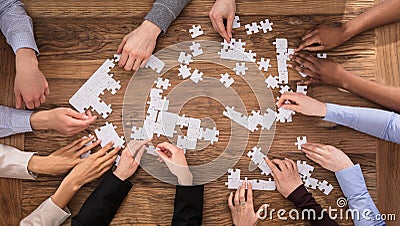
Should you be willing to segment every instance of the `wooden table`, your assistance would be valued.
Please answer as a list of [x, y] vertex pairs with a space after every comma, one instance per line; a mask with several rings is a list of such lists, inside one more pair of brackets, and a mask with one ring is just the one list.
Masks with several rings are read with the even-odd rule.
[[[50, 86], [51, 94], [40, 109], [69, 106], [68, 100], [105, 59], [112, 57], [123, 36], [138, 26], [152, 5], [152, 1], [97, 1], [24, 0], [26, 8], [33, 19], [36, 38], [41, 54], [39, 58], [41, 70], [45, 73]], [[353, 161], [361, 164], [369, 191], [382, 213], [399, 213], [400, 199], [394, 194], [399, 186], [399, 146], [385, 142], [340, 126], [296, 114], [290, 124], [277, 124], [275, 137], [268, 157], [307, 159], [293, 146], [297, 136], [306, 135], [310, 141], [331, 144], [345, 151]], [[242, 27], [236, 30], [234, 36], [247, 42], [246, 48], [255, 51], [257, 55], [274, 59], [275, 52], [271, 42], [277, 37], [288, 38], [290, 47], [296, 47], [302, 34], [317, 24], [348, 21], [361, 13], [374, 4], [374, 0], [354, 1], [308, 1], [290, 0], [285, 2], [274, 0], [270, 1], [237, 1], [237, 9], [241, 19]], [[400, 85], [398, 52], [400, 47], [398, 38], [400, 23], [367, 31], [328, 53], [329, 58], [341, 63], [344, 67], [365, 78], [389, 85]], [[142, 169], [131, 179], [135, 184], [113, 220], [112, 225], [135, 224], [168, 225], [171, 221], [175, 188], [171, 185], [163, 183], [146, 174]], [[55, 191], [63, 177], [41, 176], [35, 181], [0, 179], [0, 225], [15, 225]], [[156, 52], [175, 43], [191, 40], [188, 31], [192, 24], [201, 24], [205, 34], [198, 39], [218, 41], [222, 40], [214, 31], [207, 15], [214, 1], [193, 1], [170, 27], [168, 33], [159, 37]], [[67, 137], [52, 131], [35, 132], [1, 139], [1, 143], [11, 145], [25, 150], [48, 154], [104, 124], [105, 120], [100, 119], [86, 131], [73, 137]], [[227, 180], [226, 175], [205, 186], [203, 225], [230, 225], [231, 221], [227, 200], [229, 193], [224, 184]], [[14, 56], [4, 39], [0, 39], [0, 53], [3, 64], [1, 68], [1, 105], [13, 106]], [[340, 92], [335, 87], [317, 86], [309, 89], [309, 95], [323, 101], [356, 106], [379, 107], [352, 94]], [[118, 126], [118, 132], [122, 135], [121, 112], [124, 93], [132, 73], [117, 69], [113, 70], [115, 77], [121, 81], [122, 88], [116, 96], [106, 94], [104, 100], [113, 104], [113, 115], [106, 120]], [[333, 174], [312, 163], [316, 167], [313, 176], [326, 179], [333, 184], [335, 190], [327, 197], [317, 190], [312, 192], [322, 207], [336, 206], [336, 200], [343, 195]], [[194, 99], [186, 104], [182, 111], [190, 112], [197, 111], [194, 116], [200, 117], [221, 114], [222, 106], [206, 99]], [[256, 208], [265, 203], [271, 204], [273, 208], [293, 208], [292, 204], [275, 191], [255, 191], [254, 195]], [[272, 33], [247, 36], [243, 24], [260, 21], [268, 17], [274, 24]], [[69, 208], [73, 215], [77, 214], [83, 202], [98, 184], [98, 180], [83, 187], [70, 203]], [[221, 115], [218, 119], [219, 130], [224, 131], [230, 127], [229, 121]], [[230, 134], [225, 134], [219, 143], [207, 150], [211, 152], [225, 146]], [[277, 225], [299, 223], [292, 221], [274, 221], [263, 221], [261, 225]], [[232, 86], [245, 100], [250, 94], [243, 86]], [[246, 169], [250, 160], [244, 155], [236, 167]], [[295, 72], [289, 71], [292, 88], [295, 81], [301, 79]], [[211, 64], [205, 76], [219, 77]], [[259, 171], [249, 172], [244, 170], [244, 175], [257, 178]], [[346, 226], [352, 221], [339, 221]], [[177, 75], [172, 81], [175, 85], [178, 81]], [[275, 62], [271, 74], [277, 70]], [[251, 139], [246, 151], [251, 148]], [[189, 162], [197, 159], [189, 157]], [[201, 155], [197, 161], [202, 161]]]

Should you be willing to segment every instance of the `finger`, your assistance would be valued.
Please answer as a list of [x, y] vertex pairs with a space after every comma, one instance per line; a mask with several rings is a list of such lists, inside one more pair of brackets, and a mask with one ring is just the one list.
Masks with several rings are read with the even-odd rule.
[[307, 61], [308, 61], [315, 65], [317, 63], [318, 63], [319, 60], [322, 60], [308, 54], [298, 53], [296, 53], [296, 56], [298, 56], [306, 60]]
[[[97, 140], [93, 142], [89, 145], [84, 147], [77, 152], [77, 156], [80, 156], [85, 153], [91, 150], [99, 145], [100, 145], [101, 141], [99, 140]], [[94, 136], [93, 137], [94, 139]]]
[[161, 160], [164, 161], [169, 161], [169, 157], [161, 150], [156, 150], [156, 151], [158, 154], [160, 158], [161, 156]]
[[287, 101], [288, 101], [292, 102], [297, 103], [299, 99], [299, 97], [298, 93], [290, 92], [286, 92], [282, 94], [278, 101], [278, 107], [280, 107]]
[[287, 170], [286, 164], [281, 160], [279, 159], [275, 159], [271, 161], [276, 164], [277, 164], [282, 172]]
[[290, 58], [301, 66], [302, 66], [311, 70], [311, 71], [315, 71], [315, 67], [313, 63], [310, 61], [304, 58], [299, 56], [300, 55], [291, 55]]
[[113, 149], [109, 152], [107, 153], [106, 151], [105, 155], [101, 156], [99, 160], [99, 162], [103, 163], [108, 161], [113, 158], [116, 158], [118, 154], [118, 153], [121, 148], [119, 145], [118, 147], [117, 147]]
[[252, 187], [252, 183], [250, 182], [248, 182], [247, 189], [247, 203], [252, 206], [253, 206], [253, 198]]
[[141, 64], [140, 67], [140, 68], [144, 68], [146, 66], [147, 62], [148, 61], [150, 57], [149, 57], [145, 59], [144, 59]]
[[230, 42], [230, 39], [228, 34], [226, 30], [223, 22], [223, 18], [221, 17], [220, 17], [216, 19], [216, 25], [218, 33], [228, 42]]
[[299, 46], [296, 50], [299, 51], [305, 49], [305, 48], [310, 46], [313, 45], [317, 44], [321, 44], [319, 39], [318, 36], [313, 36], [309, 37], [309, 38], [302, 41]]
[[238, 207], [240, 205], [239, 202], [239, 189], [241, 188], [238, 188], [235, 193], [234, 201], [235, 207]]
[[34, 100], [34, 104], [35, 108], [36, 108], [40, 107], [41, 103], [40, 101], [40, 97], [35, 99]]
[[119, 46], [118, 47], [116, 54], [121, 54], [124, 46], [125, 46], [127, 40], [128, 39], [124, 37], [121, 42]]
[[281, 106], [285, 109], [290, 110], [297, 112], [300, 112], [301, 110], [301, 106], [293, 104], [284, 104]]
[[247, 182], [243, 181], [239, 191], [239, 199], [240, 203], [246, 202], [246, 196], [245, 198], [246, 188], [246, 183]]
[[45, 89], [45, 96], [49, 95], [50, 93], [49, 87]]
[[133, 70], [137, 71], [142, 63], [143, 59], [144, 58], [137, 58], [135, 61], [135, 62], [132, 69]]
[[232, 15], [228, 17], [227, 20], [227, 24], [226, 28], [227, 32], [229, 38], [232, 38], [232, 32], [234, 19], [234, 15]]
[[275, 175], [279, 175], [281, 172], [276, 166], [270, 159], [266, 157], [265, 160], [267, 164], [274, 174]]
[[126, 64], [129, 57], [129, 52], [125, 50], [123, 50], [119, 61], [118, 64], [120, 67], [126, 66], [124, 65]]
[[75, 140], [70, 144], [66, 146], [66, 149], [68, 149], [74, 152], [82, 147], [89, 142], [94, 139], [94, 136], [91, 136], [87, 137], [83, 137]]
[[15, 92], [16, 107], [18, 109], [20, 109], [22, 107], [22, 103], [23, 99], [20, 93], [19, 92]]
[[303, 41], [310, 38], [311, 37], [317, 34], [318, 32], [317, 28], [316, 28], [314, 29], [313, 29], [308, 32], [302, 37], [302, 41]]
[[304, 73], [313, 78], [319, 79], [319, 75], [318, 77], [313, 71], [308, 68], [304, 67], [302, 67], [299, 65], [288, 64], [288, 67], [293, 69], [299, 72]]
[[307, 144], [303, 144], [302, 147], [304, 146], [304, 148], [310, 151], [323, 156], [329, 153], [329, 151], [325, 150], [325, 145], [314, 143], [305, 143]]
[[114, 155], [110, 158], [105, 161], [106, 162], [101, 163], [100, 168], [101, 170], [100, 175], [102, 175], [108, 170], [109, 170], [114, 163], [118, 155], [116, 155], [118, 154]]
[[86, 116], [89, 118], [93, 117], [92, 116], [92, 114], [90, 110], [89, 110], [85, 112]]
[[285, 163], [288, 169], [293, 170], [294, 170], [294, 162], [291, 160], [287, 158], [285, 158]]
[[324, 45], [321, 45], [317, 46], [311, 46], [304, 48], [304, 50], [313, 52], [317, 51], [321, 51], [325, 50], [326, 47]]
[[233, 198], [233, 192], [230, 192], [230, 194], [228, 198], [228, 205], [232, 213], [233, 210], [234, 212], [233, 200], [232, 202]]
[[86, 137], [83, 137], [79, 138], [75, 140], [69, 144], [59, 149], [62, 150], [69, 150], [75, 146], [77, 144], [83, 141], [89, 139]]
[[319, 164], [323, 161], [324, 158], [320, 155], [314, 152], [308, 151], [310, 150], [305, 149], [303, 150], [302, 148], [302, 150], [306, 155], [306, 157]]
[[135, 62], [135, 58], [131, 56], [129, 56], [129, 57], [126, 64], [125, 63], [124, 69], [127, 71], [131, 71]]
[[40, 103], [43, 104], [44, 104], [46, 100], [45, 95], [46, 94], [42, 94], [40, 97]]
[[29, 109], [33, 109], [34, 107], [34, 101], [25, 101], [25, 99], [24, 99], [26, 107]]
[[293, 169], [297, 172], [298, 172], [297, 164], [291, 159], [287, 159], [290, 163], [291, 164]]
[[[95, 156], [97, 158], [105, 155], [105, 153], [115, 144], [113, 143], [115, 142], [111, 141], [108, 143], [102, 148], [94, 154], [92, 155]], [[101, 141], [100, 138], [99, 141]]]
[[80, 113], [70, 108], [68, 108], [67, 110], [66, 108], [66, 113], [67, 115], [72, 117], [72, 118], [84, 120], [86, 118], [87, 118], [86, 114], [84, 113]]
[[175, 146], [168, 142], [164, 142], [162, 143], [157, 145], [157, 148], [163, 149], [167, 150], [172, 153], [172, 152], [176, 152], [174, 151], [180, 148], [175, 147]]

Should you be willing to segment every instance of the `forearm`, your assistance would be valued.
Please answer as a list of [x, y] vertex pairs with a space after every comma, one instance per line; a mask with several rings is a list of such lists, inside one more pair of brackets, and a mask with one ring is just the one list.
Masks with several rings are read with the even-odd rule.
[[81, 186], [75, 183], [73, 182], [75, 181], [70, 180], [68, 176], [64, 178], [64, 179], [52, 197], [53, 202], [59, 207], [62, 209], [66, 207], [73, 197], [79, 190]]
[[30, 17], [27, 15], [23, 5], [21, 1], [15, 0], [5, 0], [0, 2], [0, 28], [2, 32], [6, 38], [7, 42], [11, 45], [15, 53], [21, 48], [26, 48], [33, 49], [37, 53], [39, 53], [34, 37], [32, 21]]
[[343, 87], [351, 92], [356, 94], [369, 100], [385, 107], [393, 110], [400, 113], [400, 87], [397, 87], [385, 85], [372, 81], [366, 79], [358, 76], [350, 72], [349, 73], [344, 81]]
[[31, 132], [32, 130], [30, 122], [30, 118], [32, 113], [31, 111], [18, 110], [16, 109], [3, 106], [0, 106], [0, 137], [5, 137], [16, 134], [20, 133]]
[[183, 225], [201, 225], [202, 221], [203, 203], [204, 187], [203, 185], [193, 186], [180, 186], [176, 186], [176, 191], [174, 205], [174, 212], [172, 222], [172, 226]]
[[104, 178], [97, 188], [96, 188], [85, 202], [79, 212], [77, 216], [74, 217], [72, 221], [72, 225], [107, 225], [110, 223], [119, 207], [131, 189], [132, 185], [129, 181], [122, 181], [110, 171], [104, 176]]
[[392, 112], [377, 109], [356, 107], [344, 106], [329, 103], [325, 105], [327, 110], [324, 120], [336, 123], [341, 125], [346, 126], [367, 134], [389, 141], [400, 143], [400, 115]]
[[386, 0], [377, 4], [369, 9], [365, 12], [358, 16], [354, 19], [345, 24], [346, 32], [350, 38], [358, 34], [376, 27], [398, 21], [400, 20], [400, 1], [396, 0]]
[[[359, 219], [354, 219], [354, 225], [384, 225], [384, 220], [377, 220], [380, 213], [373, 201], [367, 189], [363, 175], [359, 164], [356, 165], [348, 168], [335, 173], [336, 176], [343, 193], [347, 199], [350, 209], [356, 210], [361, 214]], [[368, 216], [364, 215], [368, 212]]]
[[151, 10], [146, 16], [144, 19], [149, 21], [156, 25], [165, 33], [167, 30], [169, 26], [177, 17], [186, 6], [191, 0], [182, 0], [178, 1], [174, 0], [156, 0], [153, 5], [152, 9]]
[[[328, 213], [324, 212], [322, 208], [316, 201], [312, 196], [312, 194], [308, 192], [304, 185], [301, 185], [293, 191], [288, 197], [289, 200], [295, 204], [296, 208], [301, 208], [302, 210], [306, 210], [305, 215], [307, 211], [311, 211], [307, 213], [310, 215], [306, 215], [304, 216], [310, 221], [311, 225], [316, 226], [322, 225], [326, 226], [333, 225], [339, 225], [334, 220], [329, 217]], [[310, 213], [312, 212], [316, 214], [313, 217]]]

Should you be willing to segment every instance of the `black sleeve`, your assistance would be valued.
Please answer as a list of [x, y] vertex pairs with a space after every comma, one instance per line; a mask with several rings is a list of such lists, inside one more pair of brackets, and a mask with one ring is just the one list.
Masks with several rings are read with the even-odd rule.
[[176, 186], [176, 192], [174, 206], [174, 212], [172, 222], [172, 226], [194, 226], [201, 225], [202, 221], [203, 205], [204, 185], [200, 185], [196, 186]]
[[128, 181], [122, 181], [112, 173], [111, 169], [106, 174], [104, 178], [97, 188], [93, 191], [89, 197], [85, 202], [79, 212], [76, 216], [72, 218], [72, 226], [85, 226], [94, 225], [98, 226], [105, 225], [109, 225], [119, 207], [131, 188], [132, 187], [132, 183]]
[[288, 197], [289, 200], [295, 204], [296, 208], [301, 208], [301, 210], [310, 210], [314, 211], [312, 212], [305, 211], [305, 218], [308, 218], [312, 226], [336, 226], [338, 225], [335, 220], [331, 219], [328, 214], [327, 212], [322, 212], [322, 207], [316, 201], [313, 197], [311, 193], [308, 192], [304, 185], [301, 185], [295, 189]]

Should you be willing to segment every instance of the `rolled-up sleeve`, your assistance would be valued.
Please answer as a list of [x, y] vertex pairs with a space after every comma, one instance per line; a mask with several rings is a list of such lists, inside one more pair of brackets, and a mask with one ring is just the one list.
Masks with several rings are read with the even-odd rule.
[[3, 106], [0, 106], [0, 137], [4, 137], [20, 133], [31, 132], [32, 132], [31, 123], [30, 124], [30, 119], [32, 112], [33, 111], [18, 110], [16, 109]]

